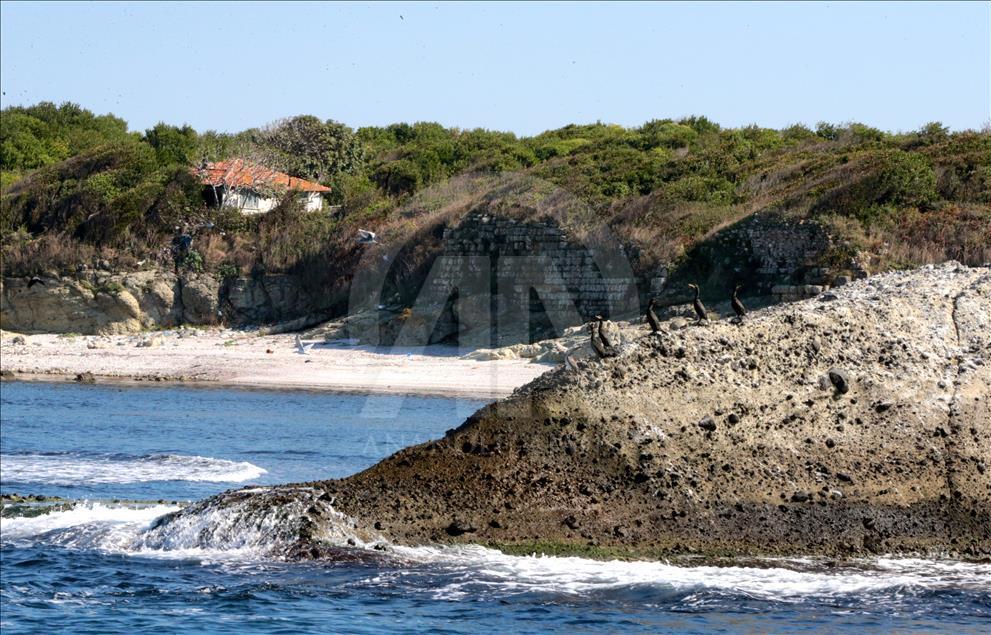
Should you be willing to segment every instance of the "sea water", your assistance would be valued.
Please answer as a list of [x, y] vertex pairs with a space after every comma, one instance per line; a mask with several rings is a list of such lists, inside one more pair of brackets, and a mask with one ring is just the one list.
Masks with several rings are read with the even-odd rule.
[[154, 520], [188, 502], [234, 487], [303, 481], [351, 475], [404, 446], [438, 437], [483, 404], [475, 400], [175, 387], [87, 386], [14, 382], [0, 385], [0, 491], [84, 500], [70, 510], [0, 518], [0, 627], [4, 633], [182, 631], [217, 633], [270, 632], [697, 632], [987, 632], [991, 624], [991, 564], [935, 560], [881, 558], [837, 564], [809, 558], [748, 561], [735, 566], [675, 566], [661, 562], [601, 562], [577, 558], [508, 556], [479, 546], [394, 548], [387, 553], [358, 548], [337, 560], [290, 564], [268, 554], [257, 538], [206, 548], [193, 542], [152, 549], [143, 538]]

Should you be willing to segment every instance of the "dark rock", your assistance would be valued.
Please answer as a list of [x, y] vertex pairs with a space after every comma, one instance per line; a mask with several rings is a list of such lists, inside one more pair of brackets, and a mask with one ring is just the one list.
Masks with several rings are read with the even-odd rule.
[[812, 494], [802, 491], [796, 491], [791, 497], [791, 502], [801, 503], [810, 500]]
[[92, 372], [86, 372], [80, 373], [75, 376], [74, 381], [78, 383], [87, 384], [94, 384], [96, 381], [95, 377]]
[[838, 394], [844, 394], [848, 392], [850, 388], [850, 381], [848, 372], [844, 369], [837, 367], [833, 367], [828, 372], [829, 380]]
[[459, 520], [453, 520], [445, 529], [446, 533], [451, 536], [459, 536], [468, 533], [472, 533], [478, 530], [469, 523]]
[[717, 429], [716, 423], [711, 416], [707, 416], [697, 423], [704, 430], [711, 432]]

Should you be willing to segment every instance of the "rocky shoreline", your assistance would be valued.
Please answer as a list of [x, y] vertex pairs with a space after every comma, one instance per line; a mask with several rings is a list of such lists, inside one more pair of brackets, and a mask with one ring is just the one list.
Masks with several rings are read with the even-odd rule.
[[256, 515], [283, 517], [284, 554], [307, 559], [340, 547], [342, 534], [404, 544], [480, 543], [510, 551], [657, 558], [677, 555], [734, 556], [802, 555], [836, 557], [884, 553], [952, 555], [969, 558], [991, 557], [991, 270], [950, 264], [877, 276], [813, 298], [752, 313], [741, 325], [722, 322], [644, 334], [613, 360], [580, 362], [578, 371], [558, 370], [545, 374], [502, 401], [482, 409], [442, 439], [406, 449], [349, 478], [273, 488], [232, 491], [201, 502], [162, 520], [157, 532], [206, 512], [228, 508], [247, 524]]

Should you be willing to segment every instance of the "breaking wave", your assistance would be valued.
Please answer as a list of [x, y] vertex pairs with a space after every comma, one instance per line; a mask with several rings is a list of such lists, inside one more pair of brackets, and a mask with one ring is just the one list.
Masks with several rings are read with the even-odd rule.
[[255, 479], [268, 472], [264, 469], [249, 462], [239, 462], [208, 457], [167, 454], [156, 454], [141, 456], [109, 454], [54, 453], [0, 454], [0, 469], [4, 483], [15, 483], [57, 485], [115, 484], [163, 481], [239, 482]]
[[[544, 593], [580, 596], [631, 591], [724, 592], [777, 601], [788, 601], [811, 597], [829, 598], [877, 593], [897, 594], [964, 588], [984, 593], [991, 585], [991, 564], [925, 559], [869, 559], [831, 567], [814, 560], [790, 559], [758, 561], [739, 566], [682, 566], [653, 561], [599, 561], [575, 557], [513, 556], [477, 545], [408, 547], [389, 544], [379, 537], [358, 534], [351, 519], [324, 503], [321, 512], [324, 528], [319, 537], [323, 542], [371, 554], [384, 559], [383, 568], [401, 577], [412, 571], [422, 575], [440, 575], [443, 581], [430, 591], [438, 599], [456, 600], [494, 591], [504, 595]], [[180, 508], [172, 506], [124, 507], [90, 503], [38, 516], [0, 519], [0, 534], [4, 543], [38, 543], [155, 558], [255, 561], [275, 559], [301, 520], [314, 509], [311, 502], [282, 506], [257, 506], [245, 500], [223, 505], [203, 504], [166, 518]]]

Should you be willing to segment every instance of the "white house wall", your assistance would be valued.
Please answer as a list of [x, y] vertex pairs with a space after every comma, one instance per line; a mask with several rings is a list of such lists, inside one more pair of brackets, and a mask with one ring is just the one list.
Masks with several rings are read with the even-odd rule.
[[[278, 198], [263, 197], [249, 190], [237, 190], [227, 192], [223, 197], [223, 206], [238, 209], [243, 215], [252, 215], [266, 213], [275, 208], [279, 202]], [[309, 192], [301, 195], [306, 211], [311, 212], [322, 210], [323, 198], [319, 192]]]
[[310, 192], [306, 194], [305, 208], [308, 212], [319, 211], [323, 205], [323, 198], [319, 192]]

